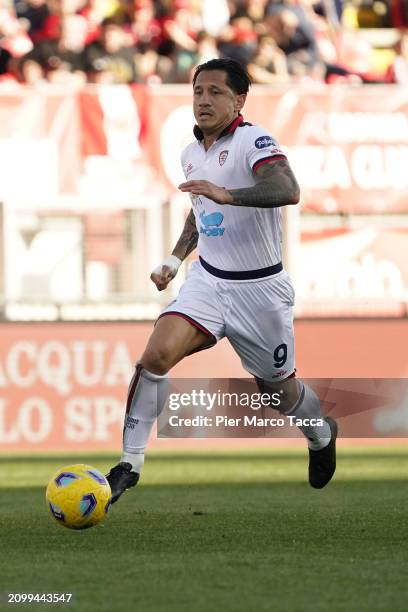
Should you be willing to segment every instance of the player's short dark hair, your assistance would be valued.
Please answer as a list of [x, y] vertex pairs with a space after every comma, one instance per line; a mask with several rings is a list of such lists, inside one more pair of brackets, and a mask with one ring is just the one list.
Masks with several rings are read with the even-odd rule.
[[236, 94], [247, 94], [251, 83], [250, 78], [245, 68], [238, 62], [232, 59], [226, 58], [219, 59], [213, 59], [197, 66], [194, 73], [193, 80], [193, 87], [198, 76], [202, 71], [220, 70], [226, 72], [227, 77], [226, 79], [226, 83]]

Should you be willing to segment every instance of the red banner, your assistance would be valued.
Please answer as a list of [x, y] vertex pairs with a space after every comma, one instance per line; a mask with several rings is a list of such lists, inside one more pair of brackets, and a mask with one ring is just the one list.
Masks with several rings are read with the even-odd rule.
[[0, 445], [2, 449], [63, 449], [110, 448], [120, 446], [124, 399], [133, 368], [132, 346], [120, 332], [121, 326], [69, 325], [44, 325], [38, 327], [26, 325], [2, 325], [0, 376]]
[[408, 263], [406, 255], [408, 240], [408, 228], [388, 227], [366, 223], [355, 229], [323, 229], [303, 233], [295, 282], [297, 291], [298, 316], [407, 316], [406, 297], [408, 293]]
[[[286, 91], [272, 91], [268, 88], [254, 87], [249, 94], [244, 110], [245, 119], [262, 125], [275, 136], [286, 149], [301, 186], [302, 198], [302, 209], [324, 213], [355, 213], [376, 214], [390, 212], [406, 212], [408, 208], [408, 174], [406, 170], [408, 162], [408, 91], [392, 86], [365, 86], [358, 89], [332, 86], [313, 88], [292, 88]], [[181, 151], [192, 138], [191, 130], [194, 121], [191, 106], [191, 91], [184, 89], [170, 88], [169, 94], [163, 95], [160, 90], [151, 96], [150, 113], [151, 120], [150, 133], [156, 152], [156, 165], [166, 183], [175, 189], [182, 176], [179, 161]]]
[[60, 193], [73, 193], [77, 191], [81, 164], [80, 147], [81, 124], [79, 119], [78, 94], [70, 88], [61, 87], [55, 88], [50, 87], [40, 91], [20, 87], [11, 93], [0, 93], [0, 165], [2, 169], [2, 178], [0, 186], [0, 200], [13, 200], [24, 199], [27, 207], [31, 207], [35, 201], [38, 205], [53, 199]]
[[[51, 198], [59, 193], [75, 193], [85, 196], [110, 196], [104, 177], [112, 184], [112, 196], [128, 191], [132, 176], [137, 176], [138, 192], [156, 195], [158, 189], [175, 191], [181, 175], [179, 153], [192, 138], [191, 86], [167, 86], [151, 89], [137, 85], [88, 87], [77, 92], [64, 88], [48, 88], [41, 92], [20, 88], [11, 95], [0, 94], [0, 158], [7, 178], [0, 187], [0, 197], [6, 199], [20, 194], [32, 199]], [[408, 205], [408, 90], [397, 86], [370, 86], [352, 87], [317, 85], [279, 90], [258, 86], [252, 88], [244, 109], [246, 120], [264, 125], [286, 148], [302, 188], [302, 208], [306, 210], [328, 213], [348, 212], [363, 213], [406, 212]], [[31, 180], [17, 181], [22, 172]]]
[[[302, 230], [308, 223], [309, 233], [304, 232], [298, 254], [294, 241], [286, 241], [298, 265], [296, 278], [298, 314], [304, 316], [405, 316], [408, 276], [404, 256], [408, 249], [408, 232], [403, 225], [405, 216], [393, 221], [390, 213], [407, 213], [408, 206], [408, 89], [395, 86], [328, 86], [316, 85], [279, 90], [258, 86], [251, 89], [244, 110], [245, 119], [262, 125], [279, 140], [287, 152], [301, 186], [303, 212], [316, 212], [325, 216], [302, 218]], [[15, 207], [52, 210], [60, 195], [72, 194], [74, 203], [99, 214], [94, 218], [84, 215], [84, 250], [90, 260], [116, 266], [121, 259], [125, 248], [122, 210], [136, 208], [150, 211], [157, 207], [157, 220], [162, 219], [160, 206], [178, 191], [177, 186], [183, 179], [180, 158], [181, 151], [192, 139], [193, 117], [190, 86], [164, 86], [152, 89], [136, 86], [94, 86], [75, 91], [68, 88], [48, 87], [41, 91], [19, 88], [9, 94], [0, 94], [0, 163], [2, 170], [0, 201], [10, 202]], [[364, 221], [343, 222], [341, 215], [367, 215]]]
[[[0, 356], [0, 451], [76, 450], [81, 451], [120, 449], [127, 388], [134, 369], [134, 364], [144, 348], [152, 328], [150, 324], [89, 323], [0, 324], [1, 347]], [[407, 377], [405, 352], [408, 327], [406, 319], [391, 322], [361, 321], [296, 322], [298, 372], [302, 377], [332, 376], [345, 377]], [[171, 372], [172, 378], [198, 378], [204, 375], [210, 380], [218, 378], [221, 372], [227, 378], [249, 377], [230, 345], [225, 340], [212, 349], [192, 356], [178, 364]], [[375, 437], [384, 433], [373, 425], [372, 430], [368, 429], [366, 435]], [[395, 430], [387, 430], [388, 435], [395, 435]], [[405, 419], [405, 413], [402, 407], [400, 417]]]

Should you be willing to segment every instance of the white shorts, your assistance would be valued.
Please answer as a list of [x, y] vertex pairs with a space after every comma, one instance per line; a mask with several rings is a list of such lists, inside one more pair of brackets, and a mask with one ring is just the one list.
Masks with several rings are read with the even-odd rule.
[[293, 320], [294, 292], [291, 281], [285, 270], [269, 277], [253, 280], [228, 280], [217, 278], [205, 270], [197, 260], [192, 264], [187, 278], [180, 290], [178, 297], [161, 313], [160, 317], [171, 313], [183, 316], [209, 336], [209, 347], [225, 336], [239, 356], [244, 369], [254, 376], [267, 380], [284, 379], [293, 374], [295, 370]]

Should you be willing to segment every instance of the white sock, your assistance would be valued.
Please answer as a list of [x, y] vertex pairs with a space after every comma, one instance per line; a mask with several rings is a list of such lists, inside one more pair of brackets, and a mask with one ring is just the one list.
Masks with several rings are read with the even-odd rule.
[[141, 364], [137, 364], [135, 372], [129, 386], [123, 434], [123, 453], [120, 461], [132, 464], [132, 470], [140, 474], [144, 463], [144, 452], [154, 423], [164, 407], [168, 393], [168, 380], [167, 375], [160, 376], [152, 373], [145, 369]]
[[[303, 419], [310, 418], [318, 419], [322, 418], [320, 407], [320, 401], [318, 397], [311, 388], [298, 379], [296, 380], [300, 390], [300, 397], [294, 409], [285, 414]], [[331, 439], [331, 431], [328, 423], [324, 421], [322, 426], [300, 426], [299, 428], [308, 441], [308, 447], [312, 450], [320, 450], [326, 447], [329, 443]]]

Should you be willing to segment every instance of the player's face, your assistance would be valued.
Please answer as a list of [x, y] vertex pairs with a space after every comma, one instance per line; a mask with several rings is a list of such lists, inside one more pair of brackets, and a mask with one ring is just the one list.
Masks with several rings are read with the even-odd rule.
[[193, 92], [193, 101], [194, 115], [198, 125], [205, 134], [210, 134], [223, 129], [234, 120], [244, 103], [245, 99], [245, 94], [238, 95], [226, 84], [227, 74], [221, 70], [213, 70], [209, 71], [203, 70], [198, 76], [195, 83]]

